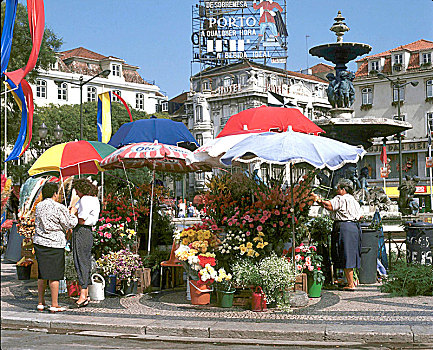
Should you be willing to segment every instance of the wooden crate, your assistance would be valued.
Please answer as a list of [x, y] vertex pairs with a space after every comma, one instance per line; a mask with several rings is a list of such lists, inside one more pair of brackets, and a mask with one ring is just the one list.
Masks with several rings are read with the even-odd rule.
[[303, 291], [307, 293], [308, 293], [307, 280], [307, 275], [306, 273], [303, 273], [298, 275], [295, 282], [294, 289], [296, 291]]
[[151, 286], [151, 269], [149, 268], [141, 268], [136, 271], [136, 275], [138, 279], [137, 293], [142, 293], [146, 290]]
[[247, 308], [250, 308], [251, 306], [252, 294], [252, 290], [250, 289], [241, 289], [237, 288], [233, 298], [233, 306], [239, 306]]

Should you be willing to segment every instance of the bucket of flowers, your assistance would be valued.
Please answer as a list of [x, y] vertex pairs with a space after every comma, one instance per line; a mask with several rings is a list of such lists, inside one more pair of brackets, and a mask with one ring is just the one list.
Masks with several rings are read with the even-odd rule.
[[303, 272], [307, 274], [308, 295], [313, 298], [321, 296], [321, 291], [323, 283], [325, 279], [322, 269], [322, 263], [323, 257], [317, 253], [317, 247], [314, 245], [305, 245], [302, 243], [297, 247], [295, 249], [295, 265], [298, 272]]
[[96, 225], [93, 229], [94, 243], [92, 249], [93, 254], [95, 255], [96, 259], [100, 258], [104, 254], [119, 251], [119, 250], [131, 248], [136, 239], [136, 232], [131, 226], [132, 224], [130, 218], [125, 219], [121, 216], [113, 215], [109, 217], [101, 217]]
[[215, 280], [214, 285], [215, 283], [215, 288], [217, 292], [217, 296], [218, 306], [225, 308], [233, 307], [234, 294], [236, 290], [232, 282], [232, 274], [226, 272], [225, 268], [220, 268], [218, 271], [218, 275]]
[[216, 234], [209, 230], [206, 224], [198, 224], [185, 229], [178, 234], [177, 239], [179, 243], [179, 248], [175, 251], [175, 255], [179, 261], [181, 261], [190, 279], [191, 303], [195, 305], [204, 305], [210, 303], [210, 286], [219, 275], [219, 271], [215, 270], [216, 260], [214, 251], [220, 242]]

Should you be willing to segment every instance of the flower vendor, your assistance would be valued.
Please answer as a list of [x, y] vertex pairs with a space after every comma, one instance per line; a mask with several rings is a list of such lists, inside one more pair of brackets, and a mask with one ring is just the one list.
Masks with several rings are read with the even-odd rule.
[[353, 276], [353, 268], [360, 268], [361, 252], [361, 228], [359, 222], [361, 214], [360, 206], [353, 196], [353, 185], [351, 181], [346, 179], [341, 179], [337, 186], [337, 195], [330, 201], [316, 198], [317, 203], [331, 212], [331, 217], [334, 221], [332, 236], [332, 241], [331, 252], [334, 266], [338, 268], [343, 268], [348, 285], [343, 289], [353, 291], [355, 287]]

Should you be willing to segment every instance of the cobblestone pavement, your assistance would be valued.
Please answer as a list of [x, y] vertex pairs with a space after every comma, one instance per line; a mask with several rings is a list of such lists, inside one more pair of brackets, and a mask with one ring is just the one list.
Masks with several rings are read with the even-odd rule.
[[[227, 309], [220, 308], [213, 306], [195, 306], [185, 299], [185, 290], [168, 290], [161, 293], [152, 293], [128, 297], [110, 297], [100, 302], [91, 302], [88, 307], [79, 309], [74, 308], [74, 299], [64, 296], [60, 296], [60, 304], [69, 306], [68, 315], [81, 315], [111, 318], [134, 318], [138, 316], [145, 319], [170, 319], [174, 320], [252, 322], [274, 322], [305, 324], [352, 325], [391, 325], [424, 326], [433, 323], [433, 297], [392, 297], [379, 291], [379, 285], [361, 285], [356, 292], [350, 292], [334, 290], [323, 291], [321, 298], [311, 299], [307, 307], [295, 309], [289, 312], [273, 309], [266, 312], [255, 312], [238, 307]], [[16, 275], [15, 264], [1, 264], [1, 310], [36, 313], [37, 297], [37, 289], [36, 280], [23, 281], [17, 280]]]

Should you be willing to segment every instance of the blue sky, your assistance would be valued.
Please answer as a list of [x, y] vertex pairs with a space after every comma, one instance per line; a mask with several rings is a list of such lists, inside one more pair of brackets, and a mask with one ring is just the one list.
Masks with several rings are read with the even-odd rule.
[[[189, 89], [189, 78], [191, 74], [191, 66], [192, 48], [190, 38], [192, 30], [191, 13], [192, 5], [198, 1], [186, 0], [123, 0], [119, 1], [107, 0], [45, 0], [46, 26], [52, 29], [64, 42], [61, 50], [67, 50], [81, 46], [104, 55], [110, 55], [122, 58], [129, 64], [139, 66], [139, 72], [144, 79], [155, 82], [170, 98]], [[372, 47], [371, 55], [421, 39], [433, 40], [433, 2], [429, 0], [338, 0], [287, 0], [287, 25], [289, 33], [288, 44], [289, 50], [288, 69], [296, 71], [307, 66], [306, 35], [309, 35], [308, 47], [335, 41], [335, 35], [329, 31], [339, 10], [345, 18], [350, 30], [344, 37], [344, 41], [367, 43]], [[310, 66], [323, 61], [310, 55], [307, 60]], [[350, 64], [349, 69], [356, 70], [356, 64]], [[197, 72], [198, 66], [194, 64], [193, 73]]]

